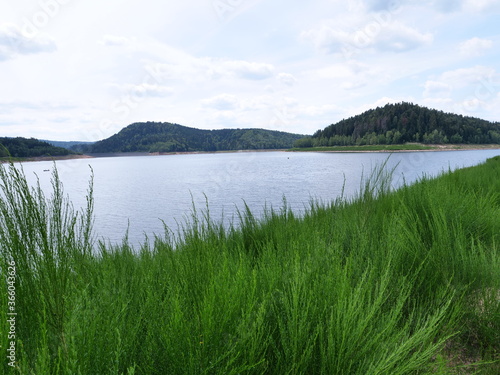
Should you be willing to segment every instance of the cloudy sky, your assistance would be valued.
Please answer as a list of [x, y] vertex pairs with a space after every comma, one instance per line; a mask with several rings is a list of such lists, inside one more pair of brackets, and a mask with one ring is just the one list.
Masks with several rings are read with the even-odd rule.
[[57, 140], [94, 141], [108, 137], [136, 121], [160, 121], [207, 129], [255, 127], [308, 134], [342, 119], [391, 102], [408, 101], [441, 110], [500, 121], [500, 0], [490, 0], [267, 0], [2, 0], [0, 6], [0, 136], [21, 136]]

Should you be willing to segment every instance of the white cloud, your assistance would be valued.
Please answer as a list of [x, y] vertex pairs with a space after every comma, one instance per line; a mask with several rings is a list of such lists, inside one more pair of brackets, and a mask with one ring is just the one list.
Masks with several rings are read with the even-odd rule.
[[212, 108], [223, 111], [232, 110], [239, 108], [239, 102], [237, 98], [233, 95], [224, 93], [207, 99], [202, 100], [202, 104], [203, 106]]
[[69, 110], [78, 108], [77, 103], [65, 101], [39, 101], [17, 100], [13, 100], [11, 101], [0, 101], [0, 110], [4, 113], [12, 111], [17, 111], [24, 112], [32, 110], [44, 110], [50, 112], [61, 110]]
[[206, 126], [213, 129], [216, 128], [228, 128], [249, 127], [243, 118], [233, 111], [214, 111], [209, 113], [205, 115]]
[[429, 6], [433, 7], [439, 11], [445, 13], [450, 13], [458, 11], [462, 9], [464, 0], [429, 0], [425, 1], [417, 0], [413, 0], [413, 4], [419, 4], [423, 6], [429, 7]]
[[[75, 103], [68, 101], [45, 100], [41, 101], [21, 100], [13, 100], [11, 101], [0, 101], [0, 124], [2, 133], [9, 136], [15, 136], [32, 137], [50, 139], [57, 139], [66, 134], [74, 132], [74, 127], [67, 124], [74, 124], [75, 120], [74, 111], [79, 109], [79, 103]], [[65, 118], [68, 121], [60, 121]]]
[[374, 87], [378, 87], [385, 84], [393, 78], [386, 69], [381, 69], [380, 67], [359, 62], [355, 60], [350, 60], [345, 63], [340, 63], [326, 66], [326, 67], [313, 71], [308, 74], [309, 79], [322, 81], [327, 80], [332, 80], [334, 85], [344, 90], [356, 90], [370, 85]]
[[54, 41], [47, 36], [39, 35], [33, 37], [29, 37], [22, 33], [16, 25], [10, 24], [6, 25], [0, 26], [0, 61], [14, 58], [19, 55], [35, 54], [45, 52], [52, 52], [57, 49]]
[[500, 88], [500, 76], [494, 68], [482, 66], [476, 66], [471, 68], [462, 68], [444, 72], [435, 79], [426, 81], [423, 96], [423, 105], [431, 106], [452, 112], [484, 118], [484, 115], [480, 115], [478, 111], [483, 110], [494, 114], [495, 110], [494, 104]]
[[104, 35], [102, 39], [99, 43], [100, 44], [107, 46], [124, 46], [130, 43], [130, 39], [122, 36], [109, 35], [108, 33], [108, 35]]
[[[270, 78], [273, 74], [274, 69], [273, 65], [264, 63], [260, 63], [237, 60], [231, 61], [223, 61], [220, 67], [222, 73], [225, 73], [230, 75], [234, 75], [240, 78], [252, 80], [260, 80]], [[217, 63], [213, 62], [211, 63], [215, 65]]]
[[376, 48], [381, 51], [403, 52], [418, 48], [418, 47], [433, 43], [433, 35], [430, 33], [422, 33], [415, 29], [407, 26], [399, 22], [394, 22], [381, 30], [378, 36], [375, 36], [373, 42]]
[[465, 9], [470, 11], [485, 12], [496, 12], [500, 11], [500, 2], [497, 0], [462, 0], [464, 3], [464, 7]]
[[455, 103], [451, 98], [429, 97], [428, 97], [423, 99], [422, 104], [422, 105], [426, 106], [430, 108], [438, 108], [447, 112], [460, 112], [455, 110], [454, 111]]
[[425, 1], [419, 0], [406, 0], [409, 2], [415, 4], [419, 4], [425, 6], [430, 5], [434, 7], [438, 10], [444, 12], [455, 12], [463, 10], [467, 12], [483, 12], [500, 11], [500, 2], [497, 0], [429, 0]]
[[174, 90], [170, 87], [165, 86], [153, 83], [153, 84], [148, 83], [134, 84], [119, 84], [113, 83], [106, 85], [112, 89], [116, 89], [119, 94], [126, 94], [131, 97], [138, 101], [145, 98], [163, 97], [171, 95], [174, 93]]
[[463, 10], [476, 12], [497, 11], [500, 9], [500, 4], [498, 0], [350, 0], [350, 2], [358, 2], [358, 9], [361, 3], [363, 7], [369, 11], [378, 12], [389, 11], [394, 12], [398, 11], [401, 7], [408, 6], [415, 6], [432, 7], [441, 12], [448, 13]]
[[151, 84], [144, 83], [132, 86], [129, 89], [134, 92], [137, 96], [148, 97], [163, 97], [168, 96], [173, 94], [173, 89], [169, 87], [162, 86], [157, 84]]
[[289, 86], [293, 86], [296, 82], [297, 84], [297, 79], [291, 74], [287, 73], [279, 73], [277, 77], [278, 80], [283, 84]]
[[325, 115], [332, 117], [343, 111], [343, 109], [335, 105], [329, 104], [325, 104], [323, 105], [319, 105], [301, 106], [297, 109], [300, 116], [311, 117], [311, 118], [316, 117], [325, 117]]
[[440, 81], [445, 82], [455, 88], [459, 88], [471, 85], [478, 84], [482, 81], [491, 81], [496, 73], [494, 68], [483, 66], [477, 66], [470, 68], [462, 68], [450, 71], [444, 72], [440, 77]]
[[444, 82], [438, 81], [434, 81], [430, 80], [432, 81], [427, 81], [424, 86], [425, 87], [423, 95], [425, 97], [448, 96], [452, 89], [450, 85]]
[[342, 45], [351, 44], [351, 39], [350, 34], [346, 32], [332, 27], [327, 25], [323, 25], [318, 28], [313, 29], [302, 32], [300, 37], [303, 40], [311, 42], [316, 49], [324, 51], [328, 53], [338, 52]]
[[352, 75], [352, 72], [347, 64], [337, 64], [329, 65], [325, 64], [325, 66], [315, 70], [310, 73], [311, 78], [319, 79], [323, 80], [328, 79], [333, 79], [338, 80], [348, 78]]
[[369, 10], [374, 11], [395, 11], [401, 6], [404, 1], [400, 0], [369, 0], [367, 1], [365, 0], [366, 5]]
[[341, 86], [343, 89], [348, 90], [353, 90], [361, 88], [366, 86], [367, 84], [367, 82], [363, 80], [357, 80], [353, 81], [347, 81], [342, 83]]
[[182, 56], [182, 57], [173, 58], [166, 62], [146, 62], [145, 69], [157, 82], [172, 81], [182, 82], [185, 84], [200, 84], [206, 82], [221, 80], [231, 80], [238, 79], [252, 81], [264, 80], [273, 77], [275, 69], [273, 65], [265, 63], [260, 63], [238, 60], [217, 59], [208, 57], [204, 57]]
[[[357, 52], [370, 49], [375, 51], [388, 52], [405, 52], [434, 42], [432, 33], [423, 33], [414, 28], [409, 27], [398, 21], [390, 22], [386, 22], [386, 20], [368, 19], [363, 25], [353, 32], [349, 32], [324, 24], [318, 28], [305, 31], [301, 34], [301, 38], [311, 42], [317, 49], [322, 50], [328, 53], [343, 53], [347, 57]], [[329, 24], [334, 24], [330, 20]]]
[[487, 39], [483, 39], [475, 37], [476, 38], [469, 39], [464, 42], [460, 43], [459, 49], [461, 54], [468, 57], [474, 57], [483, 55], [485, 52], [493, 47], [493, 41]]

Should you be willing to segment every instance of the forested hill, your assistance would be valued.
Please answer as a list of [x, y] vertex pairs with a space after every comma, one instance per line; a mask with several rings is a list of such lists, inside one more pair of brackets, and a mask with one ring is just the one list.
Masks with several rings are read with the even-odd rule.
[[472, 117], [453, 114], [408, 103], [403, 102], [396, 104], [390, 104], [367, 111], [361, 114], [341, 121], [316, 132], [312, 137], [301, 139], [294, 144], [298, 147], [379, 144], [400, 144], [408, 142], [417, 142], [433, 144], [459, 143], [476, 144], [500, 144], [500, 123], [495, 123]]
[[243, 150], [254, 149], [280, 149], [292, 147], [295, 141], [305, 136], [302, 135], [259, 129], [238, 129], [204, 130], [168, 123], [148, 122], [144, 123], [136, 123], [129, 125], [113, 136], [95, 143], [82, 149], [82, 151], [93, 153], [130, 152], [177, 152], [200, 151]]
[[73, 152], [63, 148], [52, 146], [51, 144], [32, 138], [15, 137], [17, 138], [0, 137], [0, 157], [29, 157], [52, 156], [63, 156], [73, 154]]

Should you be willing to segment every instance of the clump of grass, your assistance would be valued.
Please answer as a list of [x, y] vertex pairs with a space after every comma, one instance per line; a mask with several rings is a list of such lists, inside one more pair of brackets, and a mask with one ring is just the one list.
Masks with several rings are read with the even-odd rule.
[[26, 357], [26, 366], [37, 367], [38, 352], [43, 352], [44, 364], [63, 366], [64, 358], [68, 353], [68, 334], [65, 326], [71, 310], [70, 297], [73, 291], [72, 284], [77, 279], [77, 269], [84, 265], [92, 250], [92, 214], [93, 204], [91, 183], [86, 210], [80, 213], [75, 213], [70, 202], [65, 195], [55, 167], [52, 176], [52, 196], [47, 199], [39, 184], [34, 187], [29, 187], [22, 170], [11, 164], [0, 168], [0, 238], [1, 270], [7, 270], [7, 263], [15, 262], [17, 280], [15, 310], [17, 314], [16, 325], [17, 335], [23, 351], [32, 355]]
[[[3, 373], [44, 374], [391, 374], [457, 373], [464, 371], [498, 372], [500, 319], [499, 313], [500, 257], [498, 248], [500, 228], [500, 157], [479, 166], [444, 174], [436, 179], [423, 178], [413, 185], [390, 191], [390, 175], [383, 167], [375, 170], [356, 197], [349, 200], [341, 198], [328, 204], [314, 202], [301, 218], [293, 214], [284, 200], [281, 210], [266, 209], [262, 218], [256, 218], [246, 206], [239, 214], [239, 220], [228, 228], [211, 218], [208, 210], [198, 214], [194, 209], [192, 219], [181, 227], [182, 236], [175, 236], [168, 228], [138, 249], [131, 248], [126, 239], [119, 247], [92, 241], [92, 178], [89, 189], [88, 206], [83, 212], [75, 212], [64, 195], [56, 170], [53, 175], [53, 195], [47, 198], [38, 185], [30, 189], [21, 171], [11, 166], [0, 169], [0, 229], [1, 271], [4, 276], [7, 263], [14, 258], [17, 265], [18, 352], [15, 370], [2, 362]], [[0, 293], [0, 311], [7, 311], [6, 292]], [[5, 333], [7, 319], [1, 319], [0, 326]], [[0, 343], [5, 348], [8, 339], [2, 335]]]

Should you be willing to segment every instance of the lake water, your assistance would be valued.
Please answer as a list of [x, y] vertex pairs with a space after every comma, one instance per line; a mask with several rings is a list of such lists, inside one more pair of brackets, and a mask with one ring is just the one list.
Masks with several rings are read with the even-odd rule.
[[[405, 181], [410, 184], [424, 174], [434, 176], [444, 171], [478, 164], [493, 156], [500, 155], [500, 150], [483, 150], [479, 151], [461, 151], [386, 153], [330, 153], [252, 152], [150, 156], [113, 157], [59, 161], [55, 162], [65, 190], [76, 207], [83, 207], [92, 167], [94, 175], [95, 217], [95, 234], [114, 243], [121, 242], [128, 226], [130, 243], [137, 246], [144, 241], [144, 235], [163, 234], [163, 221], [175, 232], [192, 212], [193, 205], [202, 212], [208, 205], [211, 217], [218, 220], [223, 217], [226, 222], [237, 217], [237, 208], [242, 208], [244, 201], [256, 215], [260, 215], [265, 207], [282, 208], [284, 196], [288, 205], [296, 212], [303, 211], [312, 198], [327, 201], [337, 198], [344, 187], [344, 195], [349, 197], [359, 190], [362, 175], [369, 175], [372, 168], [388, 160], [388, 167], [397, 166], [393, 179], [393, 186], [398, 187]], [[37, 175], [43, 188], [49, 196], [51, 174], [43, 170], [53, 169], [53, 162], [29, 162], [22, 165], [29, 180], [34, 182]]]

